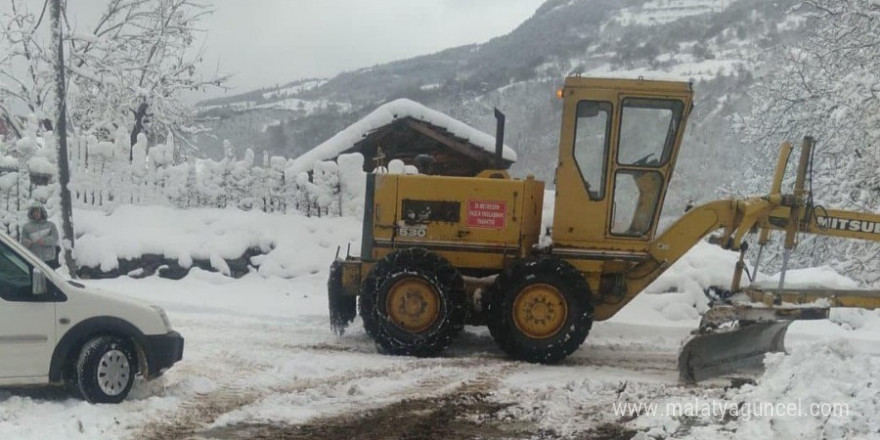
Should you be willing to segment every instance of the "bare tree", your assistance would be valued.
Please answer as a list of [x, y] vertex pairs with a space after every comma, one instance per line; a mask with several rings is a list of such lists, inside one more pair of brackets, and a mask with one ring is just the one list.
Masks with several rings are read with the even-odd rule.
[[880, 131], [876, 130], [878, 109], [880, 105], [880, 2], [872, 0], [805, 0], [801, 7], [810, 13], [811, 30], [806, 37], [793, 44], [780, 47], [771, 53], [774, 68], [763, 78], [759, 78], [751, 94], [754, 103], [752, 113], [744, 121], [743, 132], [751, 141], [774, 143], [786, 139], [796, 139], [808, 132], [821, 139], [828, 151], [838, 153], [845, 147], [851, 152], [860, 145], [864, 146], [880, 139]]
[[[106, 8], [93, 26], [86, 29], [75, 29], [66, 21], [62, 31], [69, 55], [66, 64], [69, 117], [74, 126], [70, 129], [96, 132], [102, 129], [112, 132], [119, 126], [128, 128], [133, 146], [140, 132], [157, 138], [170, 133], [182, 141], [203, 128], [193, 122], [192, 109], [184, 100], [184, 93], [214, 86], [222, 87], [226, 77], [218, 75], [204, 79], [196, 72], [203, 52], [193, 47], [199, 32], [198, 23], [211, 10], [198, 0], [108, 0]], [[0, 75], [7, 80], [0, 83], [0, 115], [9, 114], [12, 104], [23, 105], [36, 115], [46, 114], [47, 99], [51, 91], [51, 62], [46, 43], [39, 31], [46, 10], [30, 11], [18, 0], [12, 0], [11, 14], [3, 20], [6, 25], [0, 31], [0, 68]]]
[[190, 108], [182, 99], [184, 93], [212, 86], [222, 87], [225, 77], [200, 78], [196, 69], [202, 58], [202, 51], [192, 49], [198, 32], [197, 23], [211, 10], [197, 0], [111, 0], [95, 27], [86, 34], [73, 33], [71, 41], [71, 71], [78, 89], [91, 91], [80, 96], [93, 99], [78, 107], [81, 118], [100, 123], [122, 119], [131, 127], [131, 144], [135, 144], [138, 133], [145, 132], [151, 136], [170, 133], [181, 139], [202, 129], [192, 122]]
[[50, 105], [49, 96], [52, 90], [51, 62], [44, 43], [38, 39], [38, 30], [45, 20], [47, 1], [38, 12], [31, 11], [23, 4], [16, 0], [11, 0], [11, 11], [2, 16], [0, 31], [0, 82], [0, 115], [19, 137], [23, 133], [23, 128], [15, 117], [11, 106], [16, 105], [26, 108], [41, 120], [44, 127], [49, 122], [44, 107]]
[[[810, 183], [817, 204], [871, 212], [880, 210], [880, 126], [880, 2], [873, 0], [805, 0], [801, 5], [808, 18], [809, 34], [796, 43], [778, 48], [770, 53], [773, 69], [757, 81], [751, 95], [753, 102], [752, 113], [743, 120], [741, 132], [749, 141], [762, 144], [764, 153], [752, 167], [766, 170], [746, 179], [751, 192], [765, 192], [777, 150], [777, 145], [783, 140], [797, 141], [805, 135], [813, 135], [819, 142], [810, 173]], [[875, 257], [880, 251], [880, 246], [859, 242], [840, 242], [832, 239], [813, 237], [801, 253], [800, 264], [807, 265], [826, 260], [829, 254], [836, 257], [835, 268], [867, 283], [880, 283], [880, 263]]]

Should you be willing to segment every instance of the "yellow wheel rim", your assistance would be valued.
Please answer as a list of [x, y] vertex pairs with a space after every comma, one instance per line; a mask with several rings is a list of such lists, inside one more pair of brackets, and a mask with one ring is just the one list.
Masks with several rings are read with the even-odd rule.
[[562, 293], [554, 286], [547, 284], [540, 283], [527, 286], [518, 293], [513, 303], [513, 317], [516, 327], [529, 338], [536, 339], [543, 339], [548, 338], [558, 333], [565, 324], [568, 312], [567, 303]]
[[411, 332], [421, 332], [431, 327], [438, 318], [440, 298], [436, 290], [426, 280], [416, 277], [407, 277], [395, 283], [390, 289], [386, 299], [386, 310], [391, 321], [401, 329]]

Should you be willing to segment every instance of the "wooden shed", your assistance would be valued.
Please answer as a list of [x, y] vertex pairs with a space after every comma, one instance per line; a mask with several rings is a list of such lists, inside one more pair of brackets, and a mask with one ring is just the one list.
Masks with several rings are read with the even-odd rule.
[[[377, 166], [386, 166], [391, 160], [398, 159], [409, 165], [417, 166], [424, 173], [457, 176], [473, 176], [484, 170], [495, 167], [495, 137], [480, 131], [448, 116], [410, 100], [400, 99], [383, 105], [362, 119], [315, 148], [294, 160], [294, 168], [298, 171], [309, 171], [316, 161], [336, 159], [337, 155], [356, 152], [363, 154], [365, 171], [371, 171]], [[516, 161], [516, 154], [509, 146], [503, 146], [502, 166], [505, 170]]]

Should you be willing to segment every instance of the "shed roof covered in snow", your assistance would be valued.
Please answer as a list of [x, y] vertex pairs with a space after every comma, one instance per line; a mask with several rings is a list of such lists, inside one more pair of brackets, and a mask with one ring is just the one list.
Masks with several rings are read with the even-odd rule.
[[[382, 105], [368, 115], [313, 149], [295, 159], [287, 171], [296, 173], [310, 171], [317, 161], [334, 160], [339, 154], [358, 152], [364, 155], [365, 171], [370, 171], [376, 165], [395, 159], [399, 159], [410, 165], [414, 165], [416, 156], [427, 155], [434, 159], [433, 173], [437, 174], [467, 176], [494, 167], [495, 138], [447, 115], [407, 99], [399, 99]], [[515, 151], [505, 145], [502, 152], [504, 167], [509, 167], [517, 158]]]

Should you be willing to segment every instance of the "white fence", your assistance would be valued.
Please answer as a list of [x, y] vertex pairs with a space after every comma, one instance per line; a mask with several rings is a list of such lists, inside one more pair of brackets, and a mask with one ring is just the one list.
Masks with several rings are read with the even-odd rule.
[[[311, 174], [301, 173], [294, 175], [286, 171], [288, 160], [279, 156], [264, 156], [258, 165], [249, 148], [242, 159], [236, 159], [229, 146], [226, 158], [219, 161], [204, 159], [182, 159], [173, 145], [158, 145], [145, 150], [143, 138], [129, 151], [126, 137], [117, 135], [117, 142], [98, 142], [95, 138], [73, 139], [70, 146], [71, 192], [74, 206], [108, 210], [120, 204], [153, 205], [170, 205], [182, 208], [234, 206], [246, 210], [255, 209], [275, 213], [299, 212], [309, 216], [362, 215], [364, 184], [363, 157], [359, 154], [339, 156], [338, 162], [318, 162]], [[13, 143], [0, 144], [0, 220], [6, 232], [17, 238], [20, 225], [25, 221], [25, 210], [33, 200], [45, 202], [51, 215], [58, 212], [57, 168], [54, 162], [55, 147], [50, 138], [26, 137]]]

